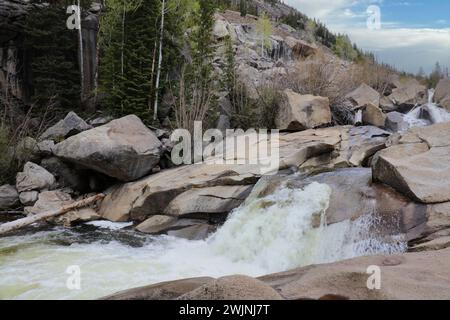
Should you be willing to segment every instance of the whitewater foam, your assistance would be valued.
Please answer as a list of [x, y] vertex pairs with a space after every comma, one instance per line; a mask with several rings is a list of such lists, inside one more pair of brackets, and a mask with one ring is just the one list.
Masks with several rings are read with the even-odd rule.
[[433, 102], [435, 90], [431, 89], [428, 92], [428, 103], [424, 105], [418, 106], [413, 109], [408, 113], [406, 114], [404, 118], [410, 128], [413, 127], [421, 127], [433, 124], [439, 123], [450, 122], [450, 114], [444, 109], [440, 107], [435, 103]]
[[[243, 274], [258, 276], [316, 263], [323, 263], [370, 254], [403, 252], [406, 245], [402, 238], [378, 238], [372, 229], [377, 222], [370, 213], [353, 222], [348, 221], [326, 226], [326, 212], [332, 191], [328, 185], [313, 183], [302, 189], [292, 189], [282, 187], [272, 194], [262, 198], [252, 196], [239, 208], [234, 211], [226, 222], [218, 231], [205, 241], [189, 241], [166, 236], [146, 237], [142, 246], [132, 246], [116, 240], [90, 242], [74, 241], [69, 245], [63, 242], [77, 237], [71, 232], [60, 229], [23, 236], [0, 238], [0, 299], [95, 298], [128, 288], [164, 281], [190, 277], [203, 276], [217, 277], [229, 274]], [[81, 266], [82, 290], [68, 290], [65, 285], [68, 276], [65, 272], [70, 265]], [[113, 232], [129, 237], [131, 230], [118, 230]]]

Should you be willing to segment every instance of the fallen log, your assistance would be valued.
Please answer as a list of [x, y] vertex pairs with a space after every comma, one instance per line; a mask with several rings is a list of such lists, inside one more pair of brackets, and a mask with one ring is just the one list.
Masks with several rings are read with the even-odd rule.
[[6, 223], [0, 225], [0, 236], [10, 232], [24, 227], [45, 219], [58, 216], [69, 212], [73, 210], [83, 208], [100, 200], [106, 196], [103, 194], [97, 194], [97, 195], [78, 201], [62, 207], [55, 211], [47, 212], [29, 216], [21, 219]]

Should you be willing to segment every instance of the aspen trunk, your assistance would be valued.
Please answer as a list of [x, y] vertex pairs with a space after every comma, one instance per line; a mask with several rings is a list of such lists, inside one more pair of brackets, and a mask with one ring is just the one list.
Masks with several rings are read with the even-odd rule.
[[165, 0], [162, 1], [161, 24], [160, 37], [159, 54], [158, 65], [156, 81], [155, 94], [154, 111], [153, 120], [157, 119], [158, 104], [159, 94], [159, 88], [161, 71], [163, 54], [162, 52], [163, 46], [164, 25], [165, 11]]

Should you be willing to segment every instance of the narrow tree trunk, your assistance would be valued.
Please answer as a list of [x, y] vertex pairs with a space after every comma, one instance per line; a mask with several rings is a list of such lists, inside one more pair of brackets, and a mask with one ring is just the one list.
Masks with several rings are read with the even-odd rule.
[[81, 101], [84, 101], [84, 86], [85, 82], [84, 78], [84, 64], [83, 43], [82, 29], [81, 18], [81, 11], [80, 0], [78, 0], [77, 5], [78, 3], [78, 13], [79, 29], [78, 27], [79, 35], [79, 43], [80, 63], [80, 67], [81, 85], [80, 89], [81, 93]]
[[121, 74], [123, 77], [124, 73], [124, 54], [125, 36], [125, 26], [126, 12], [126, 8], [124, 3], [123, 7], [122, 24], [122, 32], [121, 51]]
[[158, 105], [159, 93], [159, 88], [161, 71], [163, 54], [162, 55], [163, 43], [164, 28], [165, 8], [165, 0], [162, 1], [161, 22], [160, 35], [159, 56], [157, 74], [155, 90], [154, 112], [153, 119], [154, 120], [158, 119], [157, 118]]
[[149, 112], [151, 111], [151, 108], [153, 84], [154, 75], [156, 60], [157, 42], [156, 40], [155, 40], [152, 58], [152, 65], [150, 77], [150, 87], [148, 104]]
[[57, 210], [38, 214], [27, 217], [10, 222], [6, 223], [0, 225], [0, 235], [3, 235], [7, 233], [24, 227], [45, 219], [58, 216], [64, 214], [73, 210], [85, 207], [95, 202], [104, 198], [106, 196], [103, 194], [99, 194], [92, 197], [78, 201], [68, 205], [64, 206]]

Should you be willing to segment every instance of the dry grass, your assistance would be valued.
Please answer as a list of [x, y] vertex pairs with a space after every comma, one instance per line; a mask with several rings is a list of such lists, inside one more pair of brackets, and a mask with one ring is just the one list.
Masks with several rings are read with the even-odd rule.
[[22, 108], [12, 100], [0, 95], [0, 102], [2, 107], [0, 111], [0, 184], [10, 183], [14, 183], [16, 173], [21, 170], [25, 162], [32, 160], [34, 150], [28, 150], [36, 146], [31, 146], [23, 140], [28, 137], [34, 138], [39, 136], [45, 130], [48, 125], [47, 116], [49, 111], [53, 105], [53, 99], [50, 100], [44, 112], [40, 117], [40, 120], [33, 118], [34, 109], [34, 105], [30, 106], [25, 114], [18, 111]]
[[390, 89], [390, 83], [394, 72], [386, 67], [366, 60], [361, 61], [355, 64], [351, 64], [335, 57], [320, 50], [317, 54], [306, 59], [298, 61], [295, 69], [289, 73], [286, 86], [301, 94], [310, 94], [329, 98], [335, 121], [336, 124], [348, 124], [353, 118], [352, 110], [344, 103], [346, 95], [359, 86], [364, 83], [372, 87], [382, 95]]

